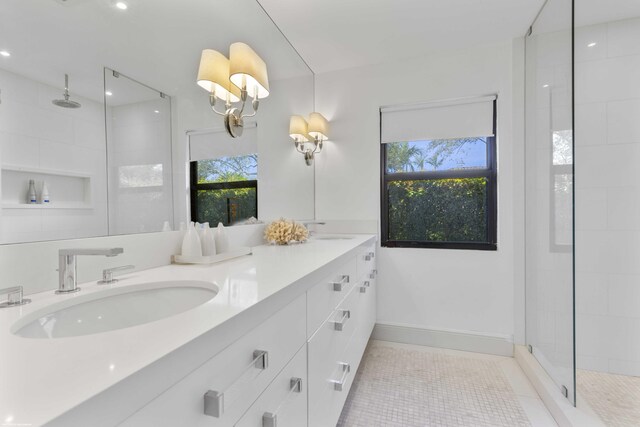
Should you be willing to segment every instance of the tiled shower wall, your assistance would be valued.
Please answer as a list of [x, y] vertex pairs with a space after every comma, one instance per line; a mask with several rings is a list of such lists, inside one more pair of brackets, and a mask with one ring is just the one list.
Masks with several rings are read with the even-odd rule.
[[629, 375], [640, 375], [640, 43], [640, 19], [631, 19], [575, 29], [575, 118], [576, 276], [576, 346], [578, 368]]
[[[87, 237], [107, 235], [106, 186], [104, 116], [102, 103], [75, 96], [71, 98], [83, 104], [80, 109], [67, 109], [55, 106], [50, 101], [62, 98], [62, 88], [48, 86], [0, 68], [0, 165], [8, 165], [33, 168], [51, 169], [91, 175], [91, 209], [0, 209], [0, 243], [6, 243]], [[61, 199], [66, 189], [61, 185], [57, 187], [53, 177], [48, 185], [52, 204]], [[10, 188], [17, 195], [23, 194], [26, 200], [28, 189], [28, 175], [16, 185], [25, 187], [21, 189]], [[61, 87], [65, 76], [60, 75]]]

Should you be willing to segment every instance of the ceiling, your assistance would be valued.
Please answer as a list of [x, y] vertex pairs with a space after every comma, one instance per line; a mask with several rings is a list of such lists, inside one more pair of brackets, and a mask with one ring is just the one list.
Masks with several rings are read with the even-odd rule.
[[[102, 71], [105, 66], [170, 95], [193, 89], [200, 53], [203, 48], [214, 48], [226, 54], [231, 42], [244, 41], [251, 45], [267, 62], [271, 81], [312, 73], [305, 62], [317, 73], [386, 62], [398, 61], [435, 52], [505, 41], [524, 34], [545, 0], [182, 0], [126, 0], [130, 7], [125, 11], [115, 8], [115, 0], [1, 0], [0, 5], [0, 48], [11, 51], [11, 58], [0, 57], [0, 67], [62, 89], [64, 74], [69, 73], [71, 93], [101, 101], [104, 95]], [[640, 16], [640, 0], [584, 0], [576, 2], [576, 22], [580, 25]], [[300, 58], [288, 42], [287, 37], [304, 59]], [[571, 0], [554, 0], [558, 4]]]
[[438, 51], [457, 49], [500, 42], [524, 35], [545, 0], [258, 0], [312, 69], [316, 73], [380, 63], [397, 61]]
[[62, 88], [65, 73], [69, 73], [71, 93], [99, 101], [103, 100], [103, 67], [108, 67], [170, 95], [174, 95], [186, 88], [194, 87], [201, 49], [212, 48], [227, 54], [231, 42], [242, 41], [252, 46], [267, 63], [270, 81], [311, 73], [277, 28], [255, 0], [125, 0], [129, 6], [126, 11], [115, 8], [115, 0], [1, 0], [0, 5], [0, 50], [5, 49], [11, 52], [10, 58], [0, 57], [0, 67], [43, 83]]

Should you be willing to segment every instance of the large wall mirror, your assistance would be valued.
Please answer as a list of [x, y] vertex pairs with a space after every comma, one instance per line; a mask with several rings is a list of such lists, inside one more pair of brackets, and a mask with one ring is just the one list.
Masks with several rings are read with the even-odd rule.
[[[191, 220], [232, 225], [252, 216], [265, 220], [285, 216], [300, 219], [314, 218], [314, 169], [303, 164], [288, 137], [289, 116], [313, 111], [313, 74], [255, 0], [192, 0], [185, 2], [162, 0], [7, 0], [0, 3], [0, 244], [161, 231]], [[202, 49], [215, 49], [227, 55], [230, 44], [239, 41], [249, 44], [267, 64], [271, 95], [262, 100], [258, 114], [246, 122], [245, 134], [234, 140], [225, 133], [222, 118], [211, 111], [207, 93], [195, 84]]]

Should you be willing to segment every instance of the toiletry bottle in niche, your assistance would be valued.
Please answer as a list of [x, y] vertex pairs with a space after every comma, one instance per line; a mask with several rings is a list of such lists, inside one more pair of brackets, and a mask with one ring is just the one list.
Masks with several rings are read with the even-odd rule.
[[35, 186], [35, 182], [33, 179], [29, 180], [28, 201], [29, 204], [36, 204], [37, 202]]
[[43, 181], [43, 183], [41, 193], [41, 197], [40, 199], [42, 204], [48, 204], [50, 203], [50, 199], [48, 187], [46, 181]]

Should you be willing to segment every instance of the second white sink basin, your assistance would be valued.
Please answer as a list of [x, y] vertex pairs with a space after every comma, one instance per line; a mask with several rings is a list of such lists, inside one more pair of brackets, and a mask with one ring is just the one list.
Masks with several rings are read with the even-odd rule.
[[44, 308], [24, 317], [13, 325], [11, 333], [26, 338], [57, 338], [87, 335], [125, 328], [155, 321], [192, 309], [212, 299], [218, 292], [218, 287], [209, 282], [193, 281], [169, 281], [165, 282], [156, 282], [109, 289], [104, 291], [78, 296]]

